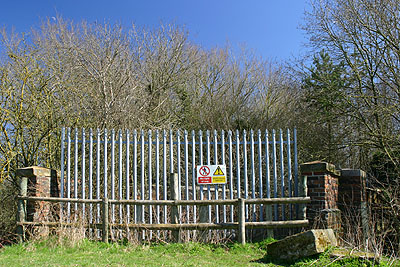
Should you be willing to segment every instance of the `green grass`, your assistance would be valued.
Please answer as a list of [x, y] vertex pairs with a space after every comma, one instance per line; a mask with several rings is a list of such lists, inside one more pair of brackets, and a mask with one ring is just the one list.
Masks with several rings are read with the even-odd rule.
[[4, 248], [0, 252], [0, 266], [114, 266], [250, 266], [265, 265], [254, 262], [264, 256], [265, 250], [254, 244], [250, 244], [243, 246], [235, 244], [231, 245], [208, 245], [196, 243], [175, 244], [139, 245], [129, 245], [115, 243], [109, 244], [84, 240], [74, 245], [54, 245], [54, 241], [50, 240], [46, 241], [20, 244]]
[[[335, 260], [329, 257], [329, 252], [323, 254], [316, 257], [312, 257], [294, 262], [277, 262], [267, 256], [266, 244], [272, 241], [268, 240], [258, 243], [247, 244], [243, 246], [235, 243], [215, 245], [195, 243], [175, 244], [134, 245], [117, 243], [108, 244], [85, 240], [72, 244], [65, 243], [61, 244], [55, 239], [49, 239], [44, 241], [28, 242], [0, 249], [0, 266], [95, 266], [311, 266], [374, 266], [371, 262], [350, 258]], [[384, 262], [382, 266], [387, 266]]]

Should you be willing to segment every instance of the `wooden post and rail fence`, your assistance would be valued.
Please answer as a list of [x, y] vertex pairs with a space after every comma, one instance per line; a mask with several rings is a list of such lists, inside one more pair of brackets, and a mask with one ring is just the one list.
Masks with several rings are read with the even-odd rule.
[[[238, 239], [240, 243], [245, 244], [246, 240], [246, 229], [251, 229], [260, 228], [264, 229], [281, 228], [306, 227], [309, 223], [306, 217], [306, 204], [310, 202], [310, 197], [306, 197], [305, 186], [301, 197], [279, 198], [236, 199], [202, 200], [178, 200], [178, 189], [177, 174], [171, 174], [171, 196], [172, 200], [112, 200], [107, 198], [99, 199], [86, 199], [70, 198], [48, 197], [39, 197], [27, 196], [27, 180], [24, 176], [20, 181], [20, 194], [18, 197], [18, 212], [17, 231], [20, 241], [24, 240], [25, 230], [25, 226], [36, 226], [59, 227], [63, 226], [93, 228], [101, 229], [102, 241], [108, 242], [110, 228], [119, 229], [144, 230], [172, 230], [172, 237], [175, 241], [180, 242], [179, 231], [184, 230], [213, 230], [234, 229], [238, 231]], [[70, 203], [97, 204], [102, 206], [101, 223], [92, 223], [84, 225], [76, 223], [66, 222], [61, 221], [59, 222], [27, 222], [27, 201], [38, 201], [58, 203]], [[170, 215], [171, 224], [147, 224], [141, 223], [132, 224], [110, 223], [109, 218], [109, 205], [113, 204], [132, 205], [140, 206], [153, 205], [164, 205], [172, 207]], [[179, 206], [190, 206], [192, 205], [203, 207], [211, 205], [232, 205], [237, 207], [238, 221], [231, 223], [206, 223], [200, 217], [200, 223], [179, 224]], [[245, 215], [245, 206], [249, 204], [261, 204], [265, 205], [282, 204], [300, 204], [302, 207], [299, 220], [279, 221], [246, 222]]]

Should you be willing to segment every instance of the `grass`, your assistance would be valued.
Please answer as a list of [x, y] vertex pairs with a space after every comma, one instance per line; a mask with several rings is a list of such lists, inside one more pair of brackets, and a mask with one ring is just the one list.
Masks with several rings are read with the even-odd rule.
[[[84, 239], [76, 243], [60, 242], [56, 239], [51, 238], [41, 241], [28, 242], [7, 247], [0, 249], [0, 266], [119, 266], [312, 266], [374, 266], [372, 262], [351, 258], [333, 259], [329, 257], [329, 251], [318, 256], [304, 259], [294, 262], [277, 262], [267, 256], [266, 246], [271, 240], [243, 245], [235, 244], [221, 244], [217, 245], [196, 243], [174, 244], [161, 244], [137, 245], [118, 243], [107, 244]], [[380, 266], [390, 266], [389, 262], [382, 262]]]
[[117, 243], [107, 244], [85, 240], [80, 241], [76, 244], [72, 245], [65, 244], [61, 245], [55, 245], [55, 240], [46, 240], [46, 241], [27, 243], [15, 245], [3, 248], [0, 252], [0, 266], [250, 266], [265, 265], [252, 262], [264, 257], [265, 251], [256, 244], [251, 244], [244, 246], [235, 244], [229, 245], [209, 245], [197, 243], [173, 244], [139, 245], [121, 244]]

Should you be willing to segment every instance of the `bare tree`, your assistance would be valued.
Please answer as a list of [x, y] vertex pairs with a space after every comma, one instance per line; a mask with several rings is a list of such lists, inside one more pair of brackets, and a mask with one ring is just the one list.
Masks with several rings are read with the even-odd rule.
[[312, 1], [313, 10], [308, 15], [308, 22], [305, 27], [315, 48], [325, 48], [332, 57], [338, 61], [344, 61], [346, 66], [352, 74], [352, 82], [349, 87], [346, 101], [352, 108], [351, 116], [361, 124], [363, 131], [353, 143], [384, 151], [397, 168], [400, 160], [393, 157], [393, 151], [398, 149], [399, 143], [398, 135], [400, 114], [398, 102], [400, 97], [399, 85], [399, 64], [400, 56], [398, 44], [399, 40], [399, 7], [400, 2], [395, 0], [381, 0], [377, 1], [357, 0], [326, 0], [322, 1]]
[[[390, 175], [390, 180], [385, 177], [377, 177], [376, 184], [380, 184], [380, 195], [383, 200], [391, 225], [395, 226], [396, 236], [400, 233], [398, 216], [400, 201], [398, 195], [399, 189], [400, 159], [399, 155], [400, 147], [400, 105], [400, 78], [399, 74], [400, 50], [400, 0], [320, 0], [311, 2], [312, 10], [307, 16], [308, 20], [305, 27], [310, 37], [311, 44], [317, 49], [325, 48], [336, 62], [343, 61], [350, 75], [350, 81], [343, 99], [349, 107], [349, 115], [354, 119], [354, 123], [350, 129], [357, 133], [350, 145], [360, 148], [360, 165], [374, 173], [374, 169], [370, 164], [372, 154], [379, 155], [381, 167], [391, 165], [390, 170], [397, 175]], [[398, 250], [399, 242], [396, 238], [391, 240]], [[337, 127], [347, 127], [347, 125], [341, 125]]]

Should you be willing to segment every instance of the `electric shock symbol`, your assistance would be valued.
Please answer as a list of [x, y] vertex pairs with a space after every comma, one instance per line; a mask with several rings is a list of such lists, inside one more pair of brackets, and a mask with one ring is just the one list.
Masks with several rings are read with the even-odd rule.
[[209, 167], [205, 166], [202, 166], [199, 170], [200, 175], [204, 176], [208, 176], [210, 174], [210, 170]]

